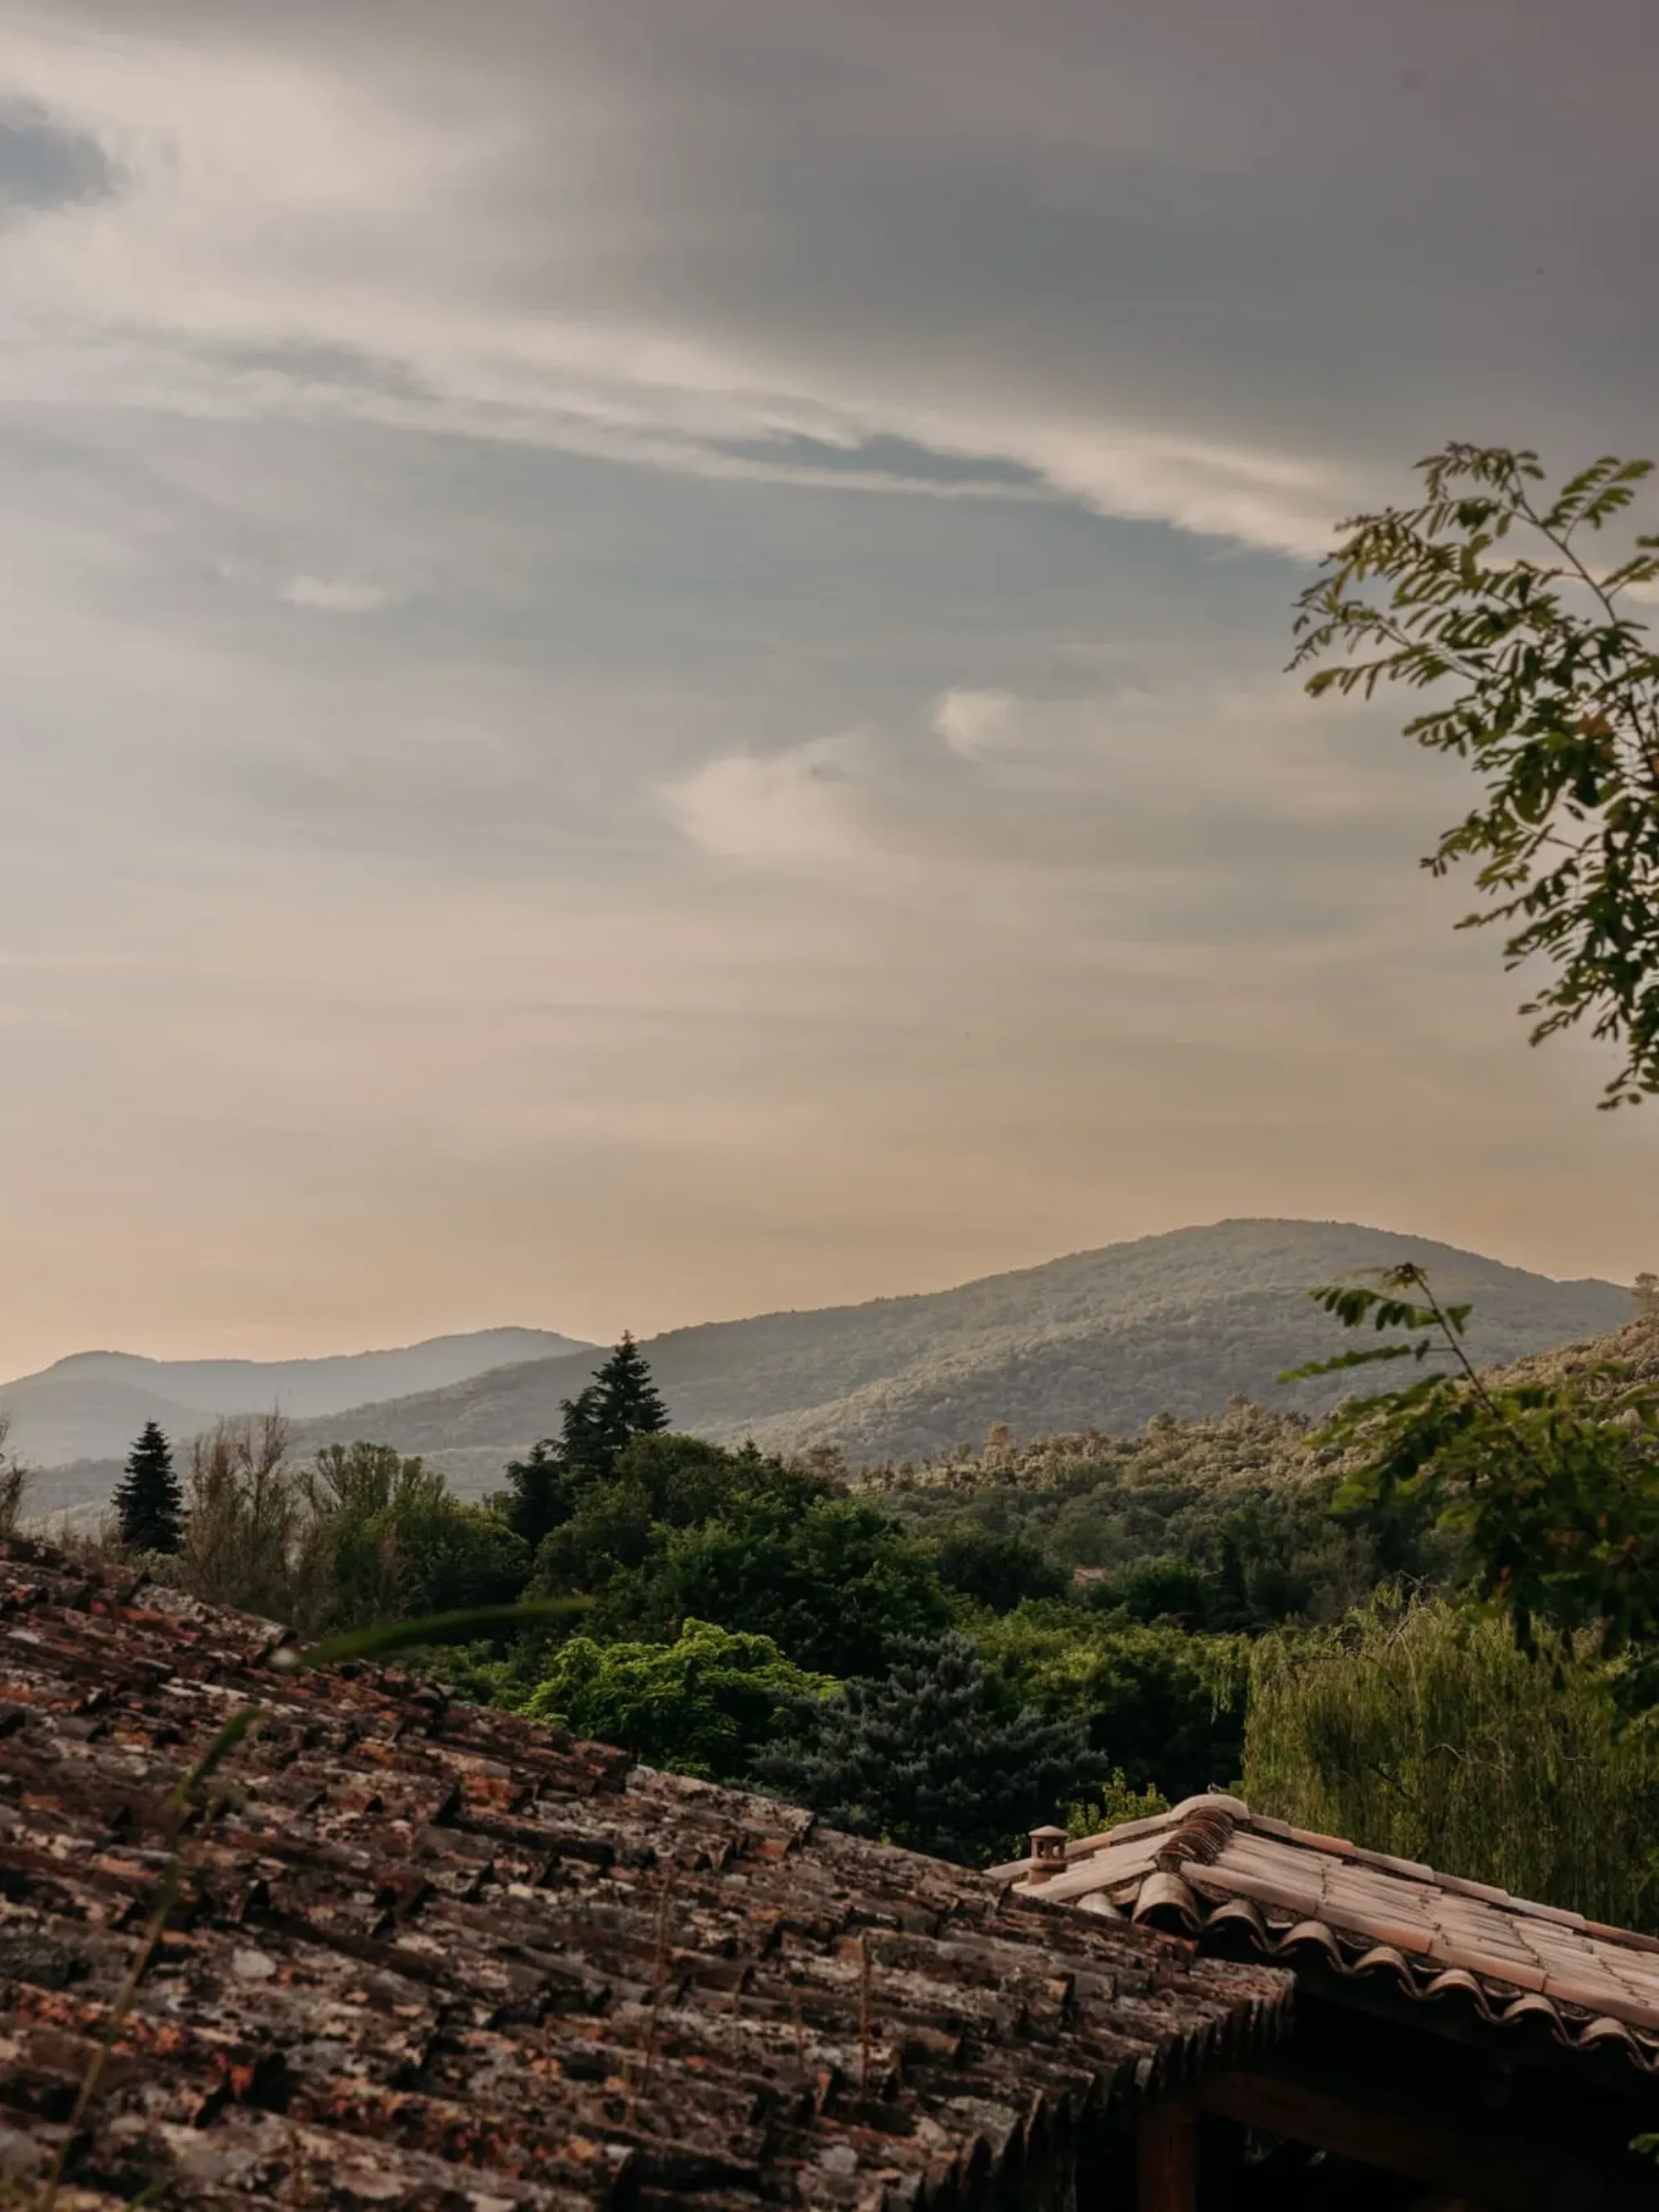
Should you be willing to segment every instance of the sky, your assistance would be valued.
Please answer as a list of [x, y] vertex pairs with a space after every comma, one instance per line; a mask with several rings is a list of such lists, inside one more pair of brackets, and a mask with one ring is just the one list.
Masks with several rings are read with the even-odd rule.
[[1534, 446], [1563, 471], [1606, 450], [1653, 453], [1659, 167], [1650, 0], [12, 0], [0, 14], [0, 1373], [96, 1345], [168, 1356], [325, 1352], [513, 1321], [592, 1337], [933, 1287], [1120, 1239], [1237, 1214], [1353, 1218], [1446, 1239], [1560, 1276], [1659, 1267], [1653, 1114], [1594, 1111], [1612, 1062], [1583, 1039], [1530, 1053], [1495, 936], [1450, 928], [1470, 900], [1417, 863], [1474, 795], [1460, 771], [1401, 740], [1405, 702], [1316, 705], [1285, 672], [1292, 603], [1348, 514], [1411, 495], [1413, 462], [1450, 437]]

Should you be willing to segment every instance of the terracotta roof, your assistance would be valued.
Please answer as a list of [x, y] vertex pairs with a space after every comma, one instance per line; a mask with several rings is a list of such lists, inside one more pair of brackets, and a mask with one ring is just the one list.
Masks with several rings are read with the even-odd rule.
[[[1067, 1845], [1064, 1869], [1039, 1881], [1038, 1894], [1091, 1913], [1196, 1935], [1209, 1947], [1295, 1965], [1312, 1959], [1347, 1977], [1386, 1977], [1413, 1998], [1467, 2005], [1484, 2021], [1511, 2027], [1532, 2023], [1576, 2051], [1615, 2050], [1648, 2073], [1659, 2072], [1659, 1940], [1589, 1921], [1577, 1912], [1518, 1899], [1500, 1890], [1254, 1814], [1238, 1799], [1214, 1793]], [[1030, 1862], [998, 1869], [1028, 1887]]]
[[511, 2212], [511, 2207], [953, 2206], [994, 2169], [1060, 2148], [1210, 2061], [1261, 2048], [1287, 2026], [1292, 1978], [1267, 1967], [1199, 1960], [1188, 1942], [1011, 1899], [1006, 1882], [816, 1828], [811, 1816], [774, 1802], [633, 1767], [626, 1757], [373, 1668], [286, 1675], [270, 1666], [278, 1631], [18, 1541], [0, 1546], [0, 2174], [37, 2175], [64, 2136], [89, 2057], [106, 2032], [165, 1870], [164, 1799], [240, 1700], [264, 1700], [266, 1719], [222, 1771], [219, 1814], [191, 1843], [179, 1910], [137, 1989], [71, 2167], [76, 2206], [123, 2203], [163, 2172], [170, 2212], [227, 2205], [341, 2206], [370, 2200], [423, 2212]]

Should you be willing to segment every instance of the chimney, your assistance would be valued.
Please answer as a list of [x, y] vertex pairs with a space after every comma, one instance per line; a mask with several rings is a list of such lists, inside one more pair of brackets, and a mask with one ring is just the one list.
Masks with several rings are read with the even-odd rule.
[[1066, 1869], [1067, 1838], [1065, 1830], [1048, 1825], [1030, 1831], [1030, 1855], [1026, 1880], [1028, 1886], [1035, 1886], [1046, 1881]]

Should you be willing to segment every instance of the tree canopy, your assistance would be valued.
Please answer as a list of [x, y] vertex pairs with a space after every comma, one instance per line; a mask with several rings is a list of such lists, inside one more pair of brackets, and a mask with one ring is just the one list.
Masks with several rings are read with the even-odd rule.
[[609, 1477], [585, 1484], [570, 1517], [547, 1537], [538, 1556], [538, 1585], [550, 1594], [593, 1593], [595, 1635], [672, 1638], [690, 1617], [770, 1638], [797, 1665], [840, 1678], [881, 1665], [897, 1639], [938, 1632], [948, 1624], [951, 1607], [924, 1552], [872, 1504], [841, 1494], [831, 1479], [747, 1449], [736, 1453], [684, 1436], [663, 1434], [637, 1437], [617, 1459]]
[[826, 1695], [838, 1686], [792, 1664], [768, 1637], [733, 1632], [692, 1618], [672, 1643], [601, 1642], [582, 1634], [559, 1647], [522, 1709], [532, 1717], [563, 1724], [585, 1736], [623, 1747], [644, 1762], [720, 1781], [742, 1782], [802, 1703]]
[[1409, 1604], [1388, 1593], [1344, 1625], [1312, 1632], [1280, 1632], [1255, 1644], [1243, 1780], [1249, 1802], [1315, 1831], [1362, 1838], [1369, 1846], [1616, 1924], [1652, 1929], [1659, 1900], [1659, 1741], [1650, 1729], [1620, 1729], [1610, 1679], [1585, 1642], [1543, 1632], [1542, 1665], [1519, 1651], [1501, 1620], [1437, 1600]]

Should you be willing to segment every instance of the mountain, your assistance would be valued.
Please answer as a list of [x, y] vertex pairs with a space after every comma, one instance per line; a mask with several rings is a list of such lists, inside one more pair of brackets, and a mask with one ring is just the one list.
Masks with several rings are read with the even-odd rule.
[[[1279, 1386], [1280, 1370], [1344, 1346], [1344, 1334], [1307, 1300], [1308, 1286], [1365, 1268], [1419, 1260], [1447, 1298], [1474, 1302], [1469, 1347], [1477, 1362], [1504, 1361], [1620, 1328], [1632, 1316], [1632, 1291], [1602, 1280], [1559, 1282], [1437, 1243], [1352, 1224], [1242, 1219], [1140, 1239], [935, 1293], [678, 1329], [644, 1346], [676, 1425], [715, 1438], [787, 1449], [838, 1443], [854, 1464], [931, 1454], [982, 1437], [993, 1420], [1006, 1420], [1019, 1436], [1079, 1429], [1136, 1430], [1161, 1410], [1193, 1417], [1219, 1411], [1238, 1393], [1285, 1409], [1319, 1410], [1340, 1395], [1340, 1382]], [[367, 1437], [430, 1456], [470, 1495], [498, 1485], [502, 1461], [557, 1429], [560, 1401], [580, 1389], [594, 1362], [587, 1353], [538, 1359], [302, 1425], [300, 1444]]]
[[161, 1361], [120, 1352], [94, 1352], [72, 1355], [41, 1371], [0, 1386], [0, 1407], [12, 1416], [9, 1446], [27, 1460], [48, 1465], [123, 1456], [147, 1420], [154, 1419], [174, 1439], [198, 1431], [221, 1414], [266, 1412], [276, 1406], [295, 1419], [333, 1416], [368, 1399], [396, 1398], [466, 1382], [496, 1366], [564, 1355], [589, 1356], [592, 1349], [579, 1340], [535, 1328], [504, 1328], [431, 1339], [405, 1348], [285, 1361], [221, 1360]]

